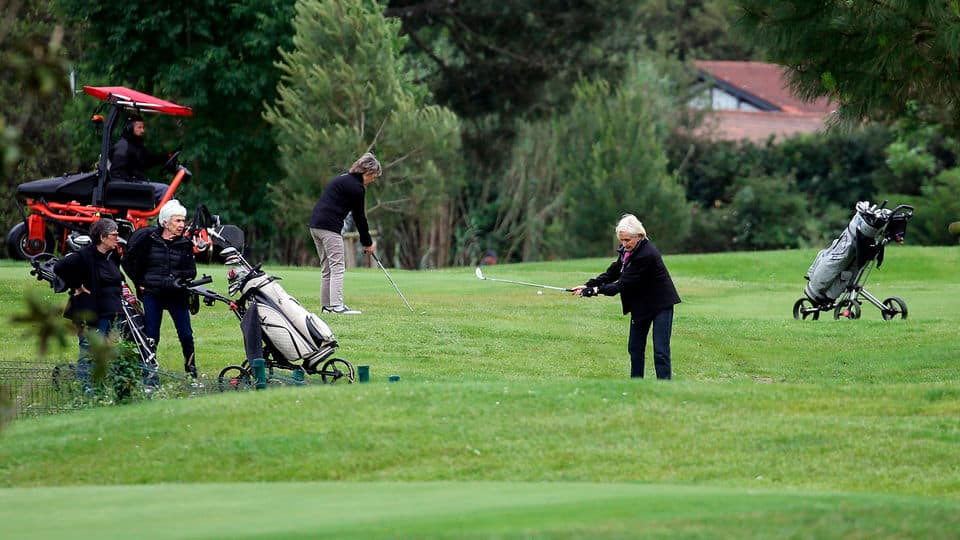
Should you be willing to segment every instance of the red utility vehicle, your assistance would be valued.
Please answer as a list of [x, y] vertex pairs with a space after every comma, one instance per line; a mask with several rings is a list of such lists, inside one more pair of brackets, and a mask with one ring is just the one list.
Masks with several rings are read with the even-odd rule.
[[[7, 249], [13, 259], [27, 259], [42, 253], [66, 253], [77, 249], [79, 244], [73, 240], [88, 233], [89, 226], [101, 217], [109, 217], [117, 221], [121, 238], [127, 238], [136, 230], [148, 225], [150, 219], [156, 216], [163, 205], [172, 198], [178, 187], [192, 177], [190, 170], [178, 163], [179, 151], [173, 153], [161, 169], [161, 174], [171, 171], [173, 177], [161, 200], [156, 202], [153, 188], [150, 184], [110, 178], [109, 155], [114, 141], [113, 132], [115, 127], [123, 124], [124, 113], [175, 115], [183, 117], [192, 116], [192, 109], [123, 87], [98, 87], [84, 86], [84, 93], [104, 101], [92, 119], [102, 132], [99, 163], [96, 170], [27, 182], [19, 185], [16, 192], [17, 201], [25, 220], [14, 226], [7, 235]], [[216, 223], [192, 224], [188, 232], [198, 254], [208, 257], [214, 246], [207, 229], [210, 225], [220, 226], [218, 218]], [[106, 118], [100, 114], [104, 108], [108, 108]]]

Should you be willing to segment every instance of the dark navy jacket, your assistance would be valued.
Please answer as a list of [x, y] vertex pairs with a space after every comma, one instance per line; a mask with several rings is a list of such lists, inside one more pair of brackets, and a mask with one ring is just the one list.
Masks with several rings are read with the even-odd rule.
[[586, 287], [599, 287], [599, 294], [610, 296], [620, 294], [624, 314], [631, 313], [633, 319], [644, 320], [652, 319], [658, 312], [681, 302], [680, 298], [658, 250], [647, 238], [639, 242], [625, 263], [621, 262], [622, 253], [608, 268], [605, 272], [587, 282]]
[[64, 316], [79, 322], [92, 322], [97, 319], [113, 316], [122, 312], [121, 299], [121, 286], [123, 279], [115, 252], [100, 253], [94, 245], [89, 245], [76, 252], [69, 253], [56, 263], [54, 271], [66, 284], [71, 289], [71, 293], [82, 286], [91, 292], [72, 296]]
[[360, 236], [360, 241], [363, 246], [371, 246], [372, 242], [365, 213], [365, 190], [362, 174], [356, 173], [349, 173], [335, 177], [325, 188], [313, 210], [309, 224], [310, 228], [322, 229], [340, 234], [343, 228], [345, 219], [348, 213], [352, 212], [354, 221]]

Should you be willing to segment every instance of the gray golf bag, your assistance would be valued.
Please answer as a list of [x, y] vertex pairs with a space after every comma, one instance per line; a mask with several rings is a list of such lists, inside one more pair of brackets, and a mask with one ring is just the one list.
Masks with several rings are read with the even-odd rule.
[[808, 282], [804, 289], [805, 298], [798, 300], [794, 307], [794, 318], [819, 318], [819, 311], [835, 310], [835, 317], [858, 318], [860, 314], [861, 296], [880, 309], [885, 319], [891, 319], [897, 314], [906, 319], [906, 306], [902, 299], [892, 297], [881, 302], [864, 290], [863, 286], [875, 261], [878, 268], [882, 265], [885, 245], [891, 240], [902, 243], [906, 229], [907, 220], [913, 215], [913, 208], [902, 204], [892, 210], [884, 208], [885, 201], [878, 206], [866, 201], [857, 202], [855, 214], [839, 237], [834, 240], [829, 247], [819, 252], [805, 275]]

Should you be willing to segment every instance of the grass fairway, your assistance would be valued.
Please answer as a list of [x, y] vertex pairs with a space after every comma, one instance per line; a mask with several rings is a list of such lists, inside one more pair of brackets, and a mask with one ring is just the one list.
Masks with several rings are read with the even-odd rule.
[[[340, 357], [371, 366], [371, 384], [320, 386], [158, 401], [17, 421], [0, 434], [0, 521], [13, 537], [317, 538], [428, 537], [632, 538], [651, 537], [955, 538], [960, 524], [960, 347], [955, 326], [960, 319], [960, 248], [890, 247], [884, 267], [873, 272], [867, 288], [878, 297], [901, 296], [910, 307], [907, 320], [883, 321], [875, 308], [865, 304], [861, 320], [794, 321], [790, 313], [815, 250], [665, 257], [684, 302], [676, 310], [673, 342], [675, 381], [627, 380], [626, 325], [616, 298], [577, 299], [558, 292], [477, 280], [471, 267], [419, 272], [390, 271], [417, 312], [409, 312], [381, 272], [369, 268], [347, 272], [347, 299], [363, 316], [326, 318], [341, 343]], [[194, 317], [199, 366], [209, 380], [243, 353], [237, 321], [220, 306]], [[487, 276], [565, 286], [581, 283], [605, 267], [606, 259], [491, 266]], [[21, 312], [23, 291], [32, 290], [55, 299], [22, 265], [6, 262], [0, 268], [0, 311]], [[269, 268], [301, 302], [315, 310], [318, 303], [316, 268]], [[0, 334], [0, 350], [9, 361], [35, 359], [36, 347], [17, 330]], [[160, 355], [167, 369], [179, 369], [178, 348], [170, 320], [164, 321]], [[208, 267], [217, 289], [225, 289], [223, 267]], [[69, 361], [75, 353], [73, 341], [50, 356]]]

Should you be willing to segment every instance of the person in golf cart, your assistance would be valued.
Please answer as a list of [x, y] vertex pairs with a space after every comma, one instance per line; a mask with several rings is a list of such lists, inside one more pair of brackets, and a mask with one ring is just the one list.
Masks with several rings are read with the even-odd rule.
[[584, 297], [620, 294], [623, 314], [631, 313], [628, 349], [631, 359], [631, 378], [643, 378], [646, 342], [652, 324], [653, 330], [654, 365], [657, 379], [672, 379], [672, 372], [670, 350], [674, 308], [681, 300], [658, 250], [649, 240], [643, 224], [632, 214], [624, 214], [615, 229], [621, 245], [618, 249], [619, 256], [605, 272], [581, 285], [572, 288], [572, 294]]
[[132, 114], [127, 118], [121, 137], [113, 146], [110, 152], [110, 175], [112, 179], [146, 183], [154, 188], [155, 202], [161, 201], [169, 186], [167, 184], [149, 181], [145, 173], [146, 169], [164, 164], [174, 152], [162, 153], [154, 153], [148, 150], [144, 144], [145, 126], [144, 120], [140, 115]]
[[381, 164], [373, 154], [368, 152], [364, 154], [354, 162], [348, 173], [337, 176], [328, 183], [313, 210], [309, 223], [310, 232], [321, 262], [321, 304], [323, 313], [350, 314], [360, 314], [359, 310], [353, 310], [345, 305], [343, 297], [343, 286], [345, 270], [344, 247], [342, 232], [347, 214], [352, 213], [365, 254], [375, 253], [375, 248], [365, 215], [365, 199], [366, 187], [381, 175]]

